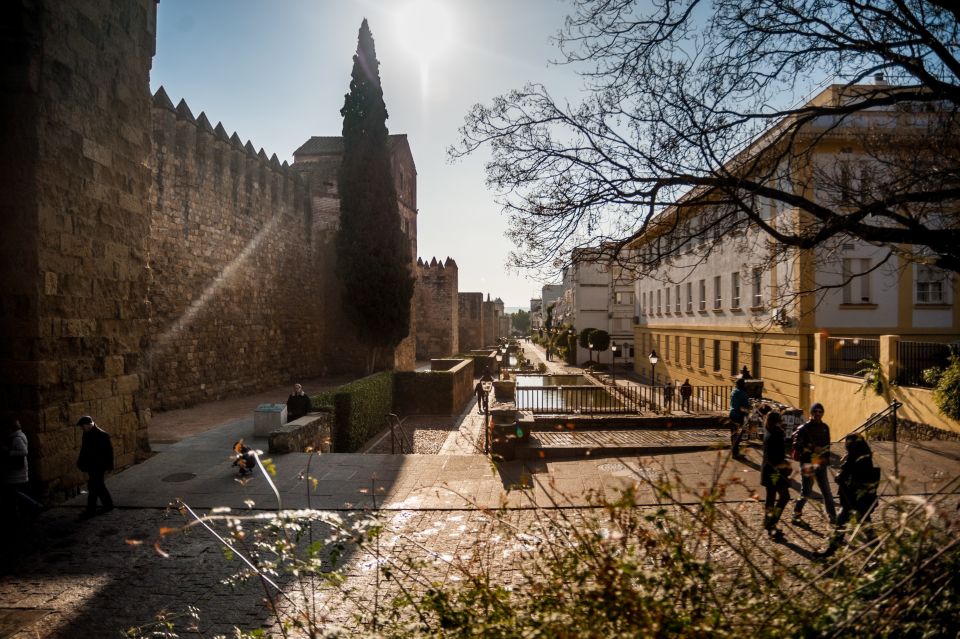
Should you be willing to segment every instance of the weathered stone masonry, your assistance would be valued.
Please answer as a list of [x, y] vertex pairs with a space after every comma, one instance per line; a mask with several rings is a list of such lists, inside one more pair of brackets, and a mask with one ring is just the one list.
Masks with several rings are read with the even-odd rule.
[[458, 268], [455, 261], [448, 257], [445, 262], [439, 262], [434, 257], [428, 264], [418, 258], [417, 265], [418, 273], [416, 291], [417, 327], [416, 356], [418, 360], [427, 360], [437, 358], [444, 358], [459, 353], [458, 309]]
[[[31, 476], [48, 493], [70, 492], [84, 480], [74, 466], [81, 432], [73, 425], [81, 414], [91, 414], [112, 434], [119, 467], [148, 452], [147, 431], [151, 409], [181, 406], [325, 373], [360, 369], [361, 363], [340, 312], [333, 245], [338, 203], [333, 155], [325, 165], [284, 166], [201, 115], [195, 119], [185, 101], [175, 109], [163, 91], [151, 100], [148, 76], [155, 44], [156, 0], [13, 0], [0, 4], [3, 85], [0, 183], [4, 200], [0, 253], [0, 417], [18, 416], [29, 439]], [[416, 255], [416, 172], [405, 136], [391, 136], [404, 226]], [[399, 367], [413, 366], [414, 334], [390, 355]]]
[[0, 120], [0, 191], [3, 195], [3, 231], [0, 235], [0, 412], [19, 417], [30, 442], [30, 473], [52, 491], [70, 489], [83, 479], [74, 466], [80, 435], [73, 423], [81, 414], [92, 413], [112, 432], [118, 465], [130, 464], [145, 447], [149, 412], [139, 399], [143, 350], [148, 340], [147, 269], [148, 258], [151, 121], [148, 80], [154, 48], [155, 0], [126, 0], [122, 2], [10, 0], [0, 10], [2, 89]]
[[153, 174], [150, 267], [151, 334], [147, 356], [149, 405], [163, 410], [321, 374], [327, 326], [317, 320], [326, 304], [326, 272], [321, 265], [323, 245], [315, 230], [303, 180], [274, 156], [269, 160], [262, 148], [257, 154], [249, 140], [245, 146], [235, 132], [230, 138], [221, 123], [214, 128], [204, 113], [195, 118], [184, 100], [175, 109], [162, 87], [153, 99]]

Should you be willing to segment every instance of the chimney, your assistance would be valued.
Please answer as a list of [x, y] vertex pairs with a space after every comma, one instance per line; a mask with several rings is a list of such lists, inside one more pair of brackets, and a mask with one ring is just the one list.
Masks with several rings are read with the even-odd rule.
[[886, 85], [887, 83], [885, 80], [884, 74], [881, 72], [876, 72], [873, 77], [874, 83], [875, 85], [882, 86]]

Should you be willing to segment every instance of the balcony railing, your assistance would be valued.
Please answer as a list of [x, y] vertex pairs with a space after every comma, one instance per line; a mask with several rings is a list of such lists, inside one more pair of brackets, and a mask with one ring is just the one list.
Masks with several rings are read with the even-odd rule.
[[846, 337], [844, 338], [827, 338], [827, 367], [825, 372], [833, 374], [856, 376], [859, 371], [865, 367], [860, 362], [864, 360], [879, 361], [879, 339], [856, 338]]
[[[897, 376], [897, 383], [904, 386], [923, 387], [932, 386], [923, 379], [923, 371], [936, 367], [944, 368], [948, 365], [952, 345], [940, 343], [907, 341], [900, 341], [897, 346], [898, 369]], [[952, 348], [960, 348], [960, 344], [956, 344]]]
[[672, 412], [694, 414], [710, 414], [729, 411], [729, 402], [731, 390], [730, 386], [694, 386], [690, 397], [684, 400], [678, 387], [671, 387], [638, 385], [616, 386], [579, 385], [572, 386], [516, 387], [515, 400], [518, 409], [540, 414], [636, 414], [648, 412], [659, 413]]

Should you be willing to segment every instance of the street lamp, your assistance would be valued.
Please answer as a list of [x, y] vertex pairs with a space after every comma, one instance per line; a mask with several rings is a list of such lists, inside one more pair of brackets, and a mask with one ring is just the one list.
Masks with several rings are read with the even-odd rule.
[[651, 352], [648, 357], [648, 359], [651, 365], [651, 386], [655, 384], [655, 367], [659, 360], [659, 358], [654, 348]]
[[481, 387], [484, 393], [484, 411], [485, 416], [484, 431], [484, 439], [485, 445], [484, 450], [485, 454], [489, 454], [489, 394], [493, 387], [493, 380], [487, 371], [481, 378]]
[[611, 346], [612, 358], [612, 364], [611, 371], [612, 381], [614, 386], [616, 385], [615, 376], [616, 363], [616, 359], [619, 353], [619, 347], [616, 342], [613, 342]]

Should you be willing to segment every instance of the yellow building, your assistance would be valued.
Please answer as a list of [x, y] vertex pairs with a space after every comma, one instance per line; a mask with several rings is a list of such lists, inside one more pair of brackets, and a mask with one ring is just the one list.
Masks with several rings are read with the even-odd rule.
[[[689, 380], [692, 385], [729, 385], [746, 365], [752, 377], [764, 379], [764, 396], [806, 410], [815, 401], [824, 401], [836, 436], [862, 423], [876, 409], [875, 402], [854, 401], [862, 380], [854, 375], [862, 359], [880, 361], [895, 378], [944, 354], [937, 345], [960, 341], [960, 289], [956, 276], [909, 260], [904, 247], [872, 245], [845, 235], [822, 243], [816, 248], [799, 250], [773, 243], [770, 236], [730, 207], [710, 202], [723, 196], [704, 189], [692, 191], [663, 213], [629, 246], [651, 265], [635, 283], [637, 310], [634, 331], [637, 375], [656, 384]], [[909, 126], [899, 113], [876, 112], [865, 112], [846, 122], [814, 122], [789, 139], [795, 149], [774, 154], [777, 164], [760, 166], [764, 181], [776, 182], [777, 188], [835, 208], [867, 192], [879, 182], [885, 165], [875, 148], [869, 148], [866, 132], [881, 128], [888, 137]], [[758, 194], [752, 201], [756, 213], [772, 228], [798, 230], [808, 225], [808, 214]], [[937, 416], [927, 391], [918, 389], [905, 398], [914, 405], [912, 414], [939, 428], [960, 431], [960, 424]], [[775, 126], [726, 165], [732, 173], [748, 165], [772, 145], [784, 145]], [[842, 104], [856, 88], [831, 86], [813, 99], [812, 104]], [[655, 367], [648, 362], [651, 350], [659, 356]], [[881, 335], [887, 343], [881, 359]]]

